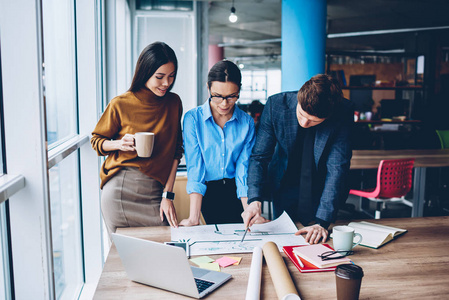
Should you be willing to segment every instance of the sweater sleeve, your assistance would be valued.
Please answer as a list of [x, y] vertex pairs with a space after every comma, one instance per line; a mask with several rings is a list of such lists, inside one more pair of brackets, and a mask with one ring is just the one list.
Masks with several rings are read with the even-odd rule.
[[111, 153], [103, 150], [102, 146], [105, 140], [111, 140], [116, 136], [120, 129], [120, 118], [113, 101], [111, 101], [108, 105], [105, 110], [92, 133], [91, 143], [92, 147], [97, 153], [100, 156], [105, 156]]

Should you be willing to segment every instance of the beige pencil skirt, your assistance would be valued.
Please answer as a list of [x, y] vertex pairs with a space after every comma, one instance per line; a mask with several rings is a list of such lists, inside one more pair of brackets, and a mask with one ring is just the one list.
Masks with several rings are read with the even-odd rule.
[[120, 227], [134, 227], [153, 226], [168, 225], [166, 219], [161, 223], [160, 214], [160, 205], [162, 198], [163, 187], [161, 183], [140, 172], [137, 168], [125, 167], [112, 178], [103, 186], [101, 198], [101, 208], [104, 220], [108, 231], [109, 237]]

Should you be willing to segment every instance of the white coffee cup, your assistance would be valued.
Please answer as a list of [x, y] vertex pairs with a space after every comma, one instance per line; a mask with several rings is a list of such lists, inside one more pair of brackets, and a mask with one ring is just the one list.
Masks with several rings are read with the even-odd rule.
[[[349, 251], [353, 249], [353, 248], [361, 243], [362, 239], [362, 235], [358, 233], [355, 233], [355, 232], [354, 228], [347, 226], [334, 226], [333, 229], [332, 235], [333, 241], [333, 245], [335, 250]], [[358, 242], [354, 244], [354, 236], [358, 236], [359, 238]]]
[[135, 144], [135, 148], [139, 157], [151, 157], [154, 145], [155, 134], [151, 132], [138, 132], [134, 134]]

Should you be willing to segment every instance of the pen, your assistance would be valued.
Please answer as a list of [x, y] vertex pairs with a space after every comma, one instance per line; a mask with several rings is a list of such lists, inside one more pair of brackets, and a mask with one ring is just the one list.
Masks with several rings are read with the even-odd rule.
[[304, 268], [304, 265], [299, 257], [296, 253], [294, 253], [295, 257], [296, 257], [299, 264], [301, 268]]
[[249, 227], [247, 228], [246, 229], [242, 238], [241, 242], [239, 243], [242, 243], [249, 229]]

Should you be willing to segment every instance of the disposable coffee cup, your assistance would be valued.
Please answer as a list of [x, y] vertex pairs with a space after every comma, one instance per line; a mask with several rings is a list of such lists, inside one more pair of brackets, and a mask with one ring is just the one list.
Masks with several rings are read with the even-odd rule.
[[336, 284], [337, 300], [358, 300], [359, 298], [361, 284], [362, 278], [364, 275], [363, 270], [360, 266], [352, 264], [341, 264], [343, 265], [338, 265], [335, 271], [336, 279]]
[[138, 132], [134, 134], [135, 144], [135, 148], [139, 157], [144, 157], [146, 158], [151, 157], [154, 145], [154, 141], [155, 137], [154, 133], [150, 132]]

